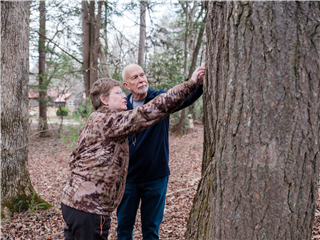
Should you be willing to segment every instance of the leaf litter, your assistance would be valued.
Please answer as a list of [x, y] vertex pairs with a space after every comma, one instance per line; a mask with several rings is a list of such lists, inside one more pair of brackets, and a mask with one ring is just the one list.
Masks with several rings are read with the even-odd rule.
[[[34, 135], [29, 141], [29, 160], [28, 164], [31, 181], [39, 196], [54, 206], [53, 208], [44, 211], [38, 210], [34, 211], [35, 215], [26, 212], [14, 213], [11, 219], [1, 227], [1, 240], [17, 240], [32, 239], [51, 240], [55, 239], [60, 240], [64, 239], [63, 229], [65, 225], [61, 211], [60, 201], [63, 189], [70, 173], [68, 163], [68, 159], [72, 149], [65, 143], [53, 136], [45, 138], [40, 138]], [[203, 146], [203, 129], [202, 125], [197, 125], [196, 128], [181, 137], [170, 134], [169, 140], [170, 150], [170, 162], [169, 162], [171, 174], [169, 180], [164, 217], [159, 231], [160, 239], [184, 239], [184, 235], [192, 204], [201, 175], [201, 166]], [[320, 239], [320, 194], [318, 190], [315, 218], [312, 239]], [[135, 226], [133, 232], [133, 239], [138, 240], [142, 239], [140, 215], [140, 210], [138, 210]], [[111, 226], [108, 239], [112, 240], [116, 240], [116, 227], [117, 223], [116, 214], [113, 212]]]
[[[29, 157], [28, 164], [31, 182], [38, 195], [49, 203], [53, 205], [53, 208], [44, 211], [38, 210], [34, 211], [35, 215], [26, 212], [14, 213], [11, 219], [1, 227], [1, 240], [24, 239], [64, 239], [63, 229], [65, 225], [61, 211], [61, 201], [62, 191], [70, 174], [68, 163], [69, 157], [72, 150], [71, 145], [63, 142], [55, 136], [41, 138], [36, 135], [29, 139]], [[200, 179], [203, 138], [203, 129], [201, 125], [200, 127], [182, 137], [177, 137], [171, 134], [169, 138], [170, 152], [170, 166], [171, 174], [169, 180], [164, 218], [160, 228], [159, 234], [161, 239], [182, 239], [186, 229], [186, 225], [198, 183]], [[140, 215], [140, 211], [138, 211], [133, 234], [135, 240], [142, 239]], [[109, 234], [109, 240], [116, 240], [116, 229], [117, 221], [115, 212], [112, 217], [111, 228]], [[31, 128], [36, 132], [36, 124]]]

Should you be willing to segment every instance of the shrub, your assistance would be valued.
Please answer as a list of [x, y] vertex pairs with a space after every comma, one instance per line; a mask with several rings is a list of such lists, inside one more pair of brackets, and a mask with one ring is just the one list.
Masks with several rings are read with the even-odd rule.
[[82, 105], [80, 105], [77, 110], [77, 114], [79, 114], [82, 118], [86, 118], [87, 116], [87, 111], [86, 106]]
[[68, 114], [68, 109], [64, 108], [61, 108], [59, 107], [56, 112], [56, 115], [59, 116], [67, 116]]

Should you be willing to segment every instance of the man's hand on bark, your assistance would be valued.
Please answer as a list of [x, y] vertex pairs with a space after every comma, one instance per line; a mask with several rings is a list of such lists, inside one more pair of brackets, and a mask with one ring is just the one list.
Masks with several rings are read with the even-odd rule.
[[195, 71], [193, 73], [191, 79], [192, 80], [198, 85], [201, 84], [201, 85], [203, 84], [203, 80], [205, 75], [205, 64], [202, 66], [197, 67]]

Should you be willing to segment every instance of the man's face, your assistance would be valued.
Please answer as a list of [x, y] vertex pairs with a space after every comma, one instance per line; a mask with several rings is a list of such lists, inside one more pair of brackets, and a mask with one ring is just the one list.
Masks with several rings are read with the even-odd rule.
[[143, 70], [140, 66], [136, 65], [130, 65], [129, 67], [128, 65], [125, 74], [125, 76], [127, 81], [124, 81], [123, 85], [129, 90], [132, 92], [134, 98], [136, 99], [135, 95], [144, 95], [147, 93], [148, 89], [148, 83], [147, 79]]

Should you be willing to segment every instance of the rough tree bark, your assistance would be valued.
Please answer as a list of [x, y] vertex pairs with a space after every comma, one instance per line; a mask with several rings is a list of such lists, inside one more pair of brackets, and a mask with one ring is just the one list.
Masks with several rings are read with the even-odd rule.
[[139, 44], [138, 61], [138, 65], [142, 66], [144, 63], [145, 48], [146, 32], [146, 10], [147, 2], [145, 1], [140, 1], [140, 31]]
[[[28, 166], [28, 93], [29, 69], [29, 25], [30, 5], [30, 1], [6, 1], [1, 3], [1, 218], [4, 223], [9, 218], [18, 198], [23, 204], [22, 208], [27, 207], [26, 200], [30, 200], [32, 194], [34, 190], [29, 177]], [[38, 203], [43, 201], [37, 197]]]
[[207, 44], [206, 75], [204, 91], [205, 131], [202, 176], [190, 215], [186, 233], [186, 239], [311, 239], [318, 184], [320, 152], [319, 146], [320, 124], [320, 21], [320, 2], [208, 2], [208, 15], [206, 24]]
[[39, 54], [39, 123], [38, 125], [40, 133], [40, 137], [44, 137], [48, 135], [47, 128], [48, 130], [47, 117], [47, 104], [46, 106], [47, 100], [47, 83], [45, 73], [45, 66], [46, 58], [45, 43], [46, 37], [45, 39], [46, 33], [46, 8], [45, 1], [40, 1], [39, 6], [39, 27], [39, 33], [40, 31], [39, 40], [38, 50]]

